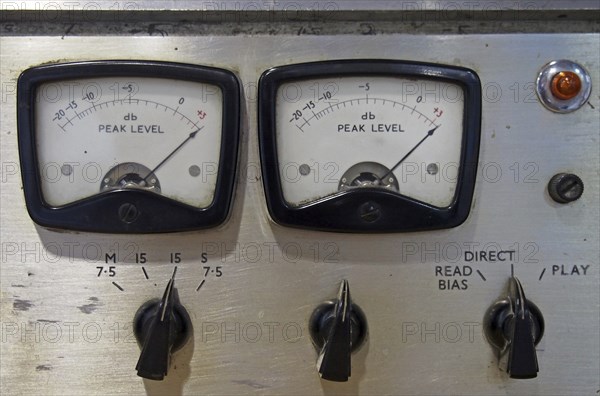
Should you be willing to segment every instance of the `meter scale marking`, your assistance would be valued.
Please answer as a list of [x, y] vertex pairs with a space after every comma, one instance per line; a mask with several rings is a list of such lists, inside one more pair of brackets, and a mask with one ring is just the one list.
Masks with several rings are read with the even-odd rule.
[[122, 106], [133, 104], [140, 105], [143, 103], [147, 106], [150, 104], [154, 104], [155, 108], [164, 107], [164, 111], [173, 110], [173, 115], [181, 114], [181, 120], [185, 119], [188, 125], [191, 124], [193, 128], [198, 128], [197, 124], [184, 114], [179, 112], [178, 110], [160, 103], [148, 100], [140, 99], [135, 99], [132, 101], [130, 97], [129, 99], [121, 99], [104, 102], [97, 104], [95, 103], [90, 107], [78, 113], [75, 111], [75, 116], [66, 119], [66, 121], [63, 125], [57, 124], [64, 132], [67, 125], [75, 125], [71, 122], [76, 118], [80, 120], [92, 114], [92, 112], [96, 111], [104, 110], [102, 106], [106, 106], [107, 110], [110, 103], [114, 107], [119, 101]]
[[[447, 207], [455, 197], [457, 185], [463, 129], [464, 99], [460, 85], [449, 82], [416, 83], [409, 79], [378, 78], [377, 84], [371, 84], [369, 93], [356, 89], [362, 85], [361, 77], [353, 77], [322, 81], [321, 79], [287, 82], [276, 89], [277, 100], [275, 112], [279, 173], [286, 204], [296, 207], [352, 189], [367, 187], [376, 188], [442, 208]], [[331, 90], [328, 84], [334, 83], [337, 89]], [[431, 96], [432, 84], [435, 89], [435, 97]], [[313, 145], [314, 139], [319, 139], [319, 145]], [[292, 117], [282, 119], [281, 114]], [[424, 97], [423, 89], [429, 89]], [[434, 131], [437, 137], [430, 139]]]
[[[354, 106], [354, 101], [356, 101], [359, 106], [361, 103], [361, 101], [366, 100], [366, 103], [369, 103], [369, 99], [373, 100], [373, 104], [375, 104], [377, 99], [379, 99], [384, 106], [388, 102], [393, 104], [393, 108], [397, 104], [402, 106], [403, 111], [407, 106], [405, 104], [387, 99], [381, 98], [361, 98], [357, 99], [351, 99], [336, 103], [332, 104], [316, 113], [313, 112], [313, 116], [307, 119], [303, 117], [303, 119], [306, 121], [297, 128], [302, 129], [305, 125], [310, 125], [309, 121], [316, 118], [318, 120], [335, 111], [334, 108], [339, 109], [341, 104], [342, 105], [346, 106], [346, 103], [350, 103], [351, 106]], [[431, 119], [420, 111], [416, 110], [416, 106], [408, 109], [411, 109], [411, 115], [416, 112], [419, 115], [418, 118], [424, 117], [425, 119], [424, 123], [429, 122], [429, 125], [437, 127], [438, 125]]]
[[[47, 101], [36, 108], [38, 132], [36, 138], [43, 152], [39, 160], [38, 167], [44, 178], [43, 187], [46, 201], [54, 206], [61, 206], [113, 190], [136, 191], [142, 189], [191, 206], [204, 208], [213, 201], [220, 158], [219, 148], [222, 131], [222, 90], [209, 91], [211, 97], [208, 101], [199, 96], [206, 86], [199, 83], [190, 84], [157, 79], [140, 82], [141, 92], [135, 97], [128, 96], [114, 97], [108, 84], [114, 80], [96, 80], [98, 94], [79, 96], [77, 92], [62, 96], [60, 101]], [[154, 136], [143, 143], [135, 136]], [[118, 209], [119, 215], [131, 213], [125, 209]], [[87, 80], [77, 80], [76, 85], [85, 85]], [[42, 97], [46, 91], [43, 87], [39, 90]], [[103, 89], [109, 96], [101, 97]], [[190, 140], [199, 142], [192, 145]]]

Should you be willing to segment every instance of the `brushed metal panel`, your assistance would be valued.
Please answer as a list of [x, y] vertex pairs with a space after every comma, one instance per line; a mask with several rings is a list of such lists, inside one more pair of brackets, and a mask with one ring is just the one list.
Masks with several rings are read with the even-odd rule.
[[[2, 104], [0, 123], [1, 187], [1, 384], [5, 394], [299, 394], [359, 393], [364, 394], [594, 394], [600, 389], [599, 276], [599, 185], [600, 77], [599, 34], [499, 35], [415, 36], [411, 35], [359, 36], [113, 37], [0, 37]], [[236, 71], [244, 86], [241, 169], [231, 220], [220, 229], [172, 235], [128, 236], [56, 232], [34, 226], [25, 210], [18, 167], [15, 92], [16, 80], [22, 69], [43, 63], [115, 58], [159, 60], [207, 64]], [[481, 155], [473, 209], [469, 219], [459, 228], [435, 232], [380, 235], [348, 235], [295, 230], [270, 223], [260, 180], [256, 124], [256, 88], [261, 72], [274, 65], [338, 58], [376, 58], [405, 59], [461, 65], [477, 70], [484, 88]], [[510, 263], [475, 263], [486, 279], [472, 275], [467, 292], [437, 290], [434, 265], [464, 264], [457, 256], [474, 243], [519, 251], [513, 266], [528, 295], [543, 311], [548, 329], [538, 349], [540, 376], [530, 381], [509, 380], [497, 367], [495, 356], [482, 335], [481, 321], [486, 308], [501, 294], [511, 270]], [[195, 340], [175, 356], [174, 367], [163, 383], [142, 380], [134, 374], [139, 349], [131, 335], [131, 320], [139, 304], [160, 294], [172, 270], [167, 257], [173, 251], [183, 252], [177, 283], [181, 299], [192, 317]], [[354, 299], [366, 312], [370, 331], [367, 345], [354, 356], [352, 381], [344, 384], [321, 382], [315, 370], [316, 353], [308, 335], [307, 320], [315, 305], [334, 296], [341, 278], [348, 278]], [[529, 86], [545, 62], [561, 58], [580, 61], [591, 74], [594, 88], [589, 105], [567, 116], [551, 113], [538, 103]], [[583, 179], [587, 187], [581, 200], [565, 207], [552, 202], [544, 190], [550, 177], [560, 171], [574, 171]], [[135, 251], [147, 251], [151, 262], [145, 265], [150, 278], [146, 280], [138, 264], [119, 262], [115, 279], [97, 278], [96, 259], [115, 251], [122, 260]], [[208, 265], [222, 265], [224, 276], [209, 279], [198, 293], [196, 289], [203, 278], [201, 252], [209, 253]], [[551, 265], [590, 265], [587, 276], [551, 276]]]

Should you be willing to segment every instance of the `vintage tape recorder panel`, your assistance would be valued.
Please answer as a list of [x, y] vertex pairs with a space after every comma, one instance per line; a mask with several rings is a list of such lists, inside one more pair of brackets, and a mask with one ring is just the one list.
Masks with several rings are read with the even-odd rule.
[[600, 3], [596, 0], [568, 1], [320, 1], [203, 1], [133, 0], [58, 1], [2, 0], [0, 4], [1, 304], [1, 393], [8, 395], [341, 395], [597, 395], [600, 391], [600, 183]]

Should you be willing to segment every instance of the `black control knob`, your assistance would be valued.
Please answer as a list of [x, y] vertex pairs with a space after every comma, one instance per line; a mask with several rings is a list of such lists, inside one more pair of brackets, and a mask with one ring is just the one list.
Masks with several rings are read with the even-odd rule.
[[170, 364], [172, 353], [182, 348], [190, 338], [192, 331], [191, 320], [185, 308], [180, 304], [177, 290], [174, 286], [175, 269], [172, 276], [168, 283], [162, 298], [148, 301], [139, 308], [134, 317], [134, 334], [142, 349], [136, 368], [137, 374], [141, 377], [153, 380], [163, 380], [167, 374]]
[[497, 351], [500, 357], [504, 356], [508, 351], [507, 372], [511, 378], [535, 378], [539, 370], [535, 346], [540, 342], [544, 332], [544, 320], [540, 310], [535, 304], [526, 299], [522, 285], [516, 277], [511, 277], [509, 281], [509, 289], [507, 298], [498, 301], [489, 308], [484, 319], [484, 328], [487, 339]]
[[341, 382], [347, 381], [351, 375], [351, 353], [355, 351], [364, 343], [367, 333], [367, 325], [366, 318], [362, 310], [351, 300], [348, 281], [344, 280], [341, 284], [337, 299], [324, 302], [313, 311], [309, 321], [309, 329], [313, 342], [319, 353], [317, 361], [317, 369], [321, 377], [326, 380]]

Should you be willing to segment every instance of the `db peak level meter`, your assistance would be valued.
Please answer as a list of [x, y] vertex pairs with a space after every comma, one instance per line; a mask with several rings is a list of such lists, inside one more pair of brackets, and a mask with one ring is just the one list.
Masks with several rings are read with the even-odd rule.
[[267, 201], [271, 217], [279, 224], [330, 231], [355, 232], [393, 232], [448, 228], [461, 224], [469, 214], [474, 187], [479, 145], [481, 117], [481, 86], [475, 71], [463, 68], [414, 62], [379, 60], [344, 60], [280, 66], [266, 71], [260, 80], [259, 125], [261, 156]]
[[221, 223], [227, 218], [233, 194], [238, 146], [239, 112], [239, 81], [230, 71], [200, 66], [160, 62], [136, 61], [96, 61], [41, 66], [28, 69], [20, 75], [18, 86], [18, 115], [19, 145], [25, 195], [28, 211], [35, 222], [43, 226], [75, 230], [117, 233], [143, 233], [178, 231], [211, 227]]

